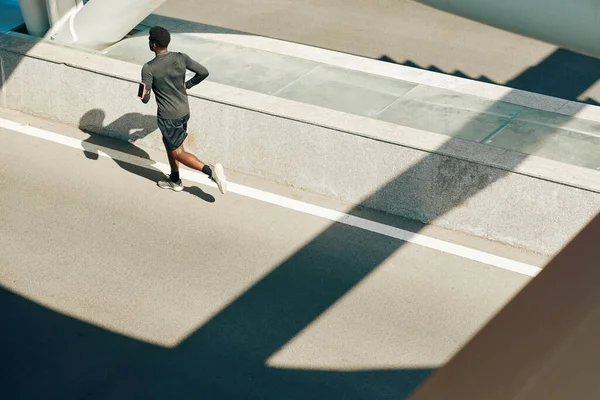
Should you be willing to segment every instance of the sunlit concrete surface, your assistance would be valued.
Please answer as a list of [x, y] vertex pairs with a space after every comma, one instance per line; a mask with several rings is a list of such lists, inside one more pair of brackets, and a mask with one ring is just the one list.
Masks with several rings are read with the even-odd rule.
[[[215, 188], [187, 181], [185, 193], [160, 190], [155, 183], [163, 174], [150, 166], [154, 160], [167, 161], [162, 153], [150, 153], [129, 144], [89, 134], [70, 127], [11, 112], [0, 112], [0, 116], [79, 140], [84, 151], [0, 128], [0, 184], [4, 188], [0, 203], [0, 340], [2, 344], [2, 391], [9, 398], [167, 399], [176, 398], [397, 399], [407, 395], [435, 369], [444, 364], [471, 336], [529, 281], [529, 277], [471, 260], [322, 219], [235, 194], [221, 195]], [[547, 258], [471, 237], [366, 211], [364, 217], [541, 267]], [[283, 196], [342, 211], [352, 210], [351, 205], [232, 173], [229, 180]], [[148, 161], [131, 163], [100, 156], [98, 151], [115, 156], [121, 151]]]

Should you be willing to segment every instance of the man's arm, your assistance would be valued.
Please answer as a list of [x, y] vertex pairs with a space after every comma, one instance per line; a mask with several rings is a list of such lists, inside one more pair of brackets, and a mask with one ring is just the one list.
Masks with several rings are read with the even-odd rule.
[[150, 68], [147, 63], [145, 64], [142, 69], [142, 82], [145, 84], [146, 88], [146, 93], [142, 99], [141, 100], [144, 104], [148, 103], [151, 97], [151, 92], [153, 80], [153, 77]]
[[191, 58], [186, 54], [182, 54], [184, 58], [186, 67], [189, 71], [195, 72], [196, 75], [185, 83], [185, 88], [190, 89], [198, 84], [207, 78], [209, 74], [208, 70], [202, 65]]

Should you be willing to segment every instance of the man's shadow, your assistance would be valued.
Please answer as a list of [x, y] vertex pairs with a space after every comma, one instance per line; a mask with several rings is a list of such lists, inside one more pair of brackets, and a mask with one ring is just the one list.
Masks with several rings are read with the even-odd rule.
[[[91, 160], [97, 160], [99, 156], [98, 149], [107, 154], [123, 169], [131, 173], [155, 182], [165, 178], [164, 173], [154, 167], [148, 153], [133, 144], [137, 140], [144, 138], [158, 129], [155, 116], [145, 115], [138, 113], [131, 113], [125, 114], [110, 124], [104, 125], [106, 115], [104, 111], [99, 109], [94, 109], [85, 113], [81, 118], [79, 124], [79, 129], [90, 136], [82, 142], [85, 156]], [[196, 186], [187, 187], [183, 190], [208, 202], [215, 202], [215, 198]], [[137, 159], [135, 164], [120, 160], [116, 152], [125, 153], [139, 158], [142, 162]], [[114, 138], [124, 136], [128, 137], [128, 141], [118, 140]]]

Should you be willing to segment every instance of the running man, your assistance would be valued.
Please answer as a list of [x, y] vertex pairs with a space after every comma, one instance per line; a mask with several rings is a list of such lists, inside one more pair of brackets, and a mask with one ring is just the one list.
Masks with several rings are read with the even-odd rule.
[[[158, 186], [165, 189], [171, 189], [178, 192], [184, 190], [179, 174], [179, 162], [189, 167], [202, 172], [210, 177], [217, 185], [221, 193], [225, 193], [227, 189], [227, 184], [223, 166], [217, 162], [213, 168], [200, 160], [194, 155], [185, 151], [183, 144], [187, 136], [187, 123], [190, 117], [190, 110], [188, 102], [187, 90], [197, 85], [209, 76], [207, 69], [184, 53], [167, 51], [171, 38], [170, 33], [164, 27], [155, 26], [150, 29], [149, 36], [149, 46], [151, 51], [155, 53], [155, 58], [145, 64], [142, 69], [142, 81], [146, 87], [146, 92], [141, 99], [144, 104], [148, 103], [154, 90], [158, 108], [157, 115], [158, 126], [162, 134], [164, 144], [168, 155], [171, 171], [168, 179], [158, 182]], [[195, 76], [186, 82], [185, 80], [187, 70], [194, 72]]]

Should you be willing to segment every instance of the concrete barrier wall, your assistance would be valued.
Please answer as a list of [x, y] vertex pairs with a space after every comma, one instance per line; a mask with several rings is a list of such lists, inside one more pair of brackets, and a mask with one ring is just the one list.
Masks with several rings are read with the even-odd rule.
[[[555, 254], [600, 211], [600, 172], [438, 135], [263, 95], [213, 83], [209, 79], [190, 92], [191, 118], [189, 148], [207, 162], [222, 162], [228, 170], [256, 176], [375, 209], [499, 241], [545, 254]], [[44, 117], [94, 132], [134, 142], [139, 148], [162, 149], [162, 142], [155, 121], [155, 104], [144, 105], [135, 97], [141, 68], [134, 65], [92, 54], [44, 43], [33, 44], [17, 35], [2, 35], [0, 39], [0, 53], [4, 74], [0, 96], [2, 107]]]

